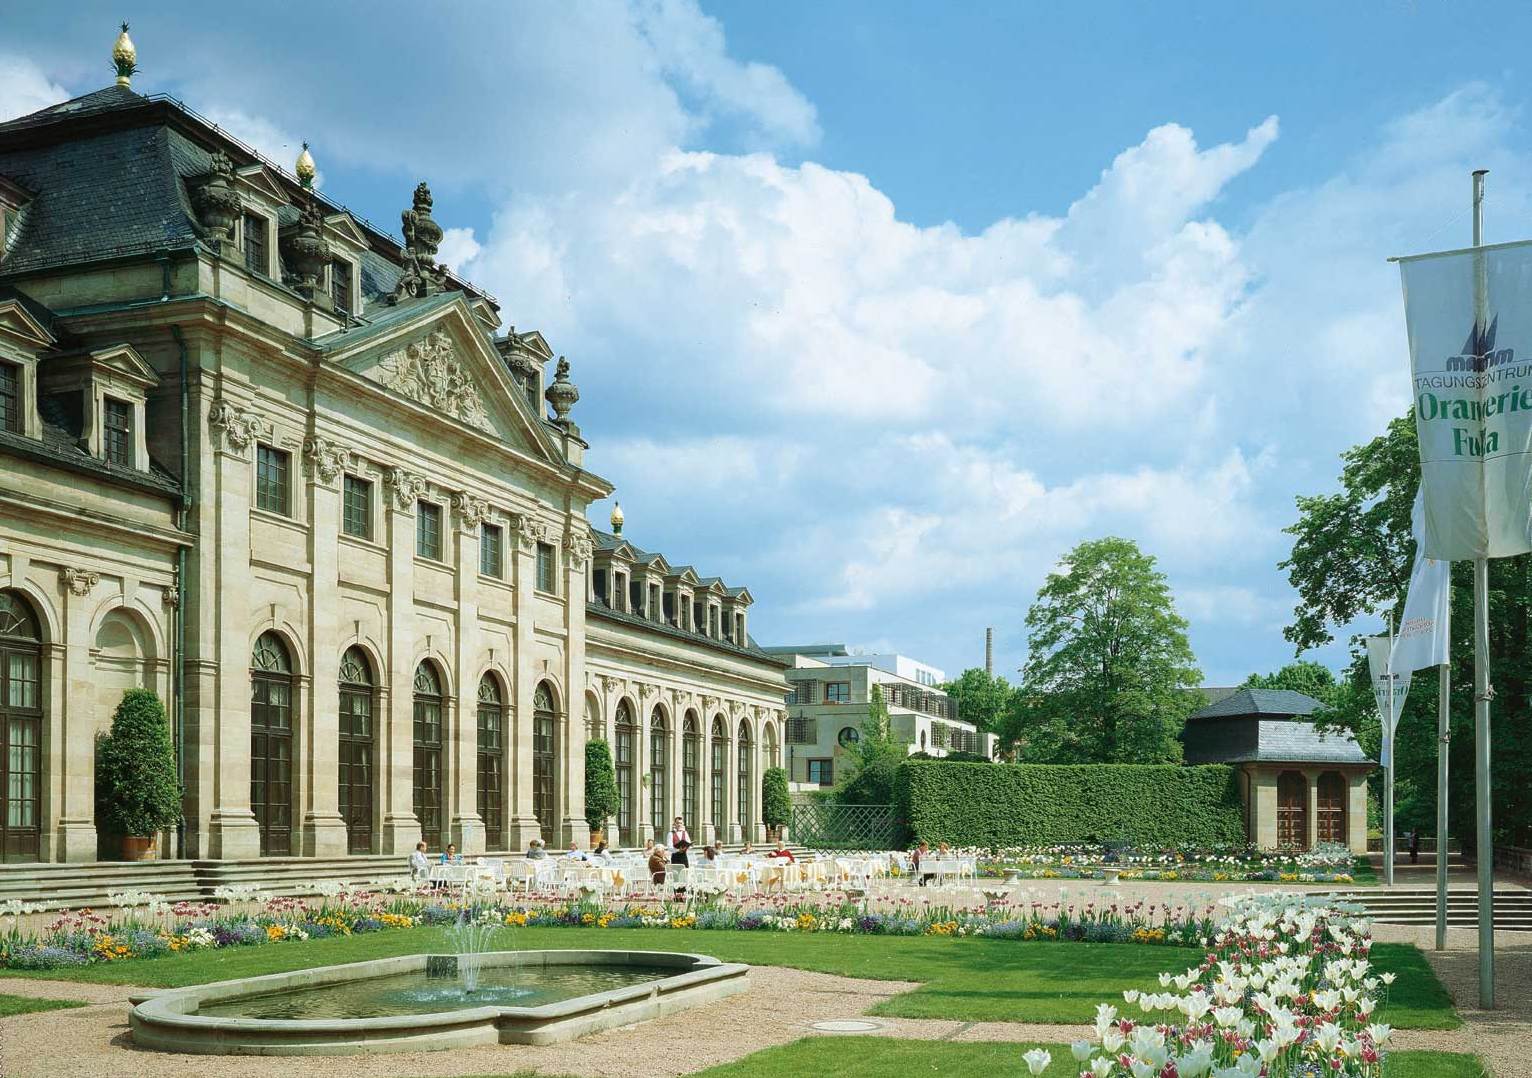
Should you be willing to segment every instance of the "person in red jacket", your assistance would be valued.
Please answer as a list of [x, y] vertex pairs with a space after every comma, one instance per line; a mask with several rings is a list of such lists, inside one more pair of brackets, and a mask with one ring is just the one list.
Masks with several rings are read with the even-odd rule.
[[783, 859], [789, 862], [795, 862], [795, 857], [791, 851], [783, 842], [779, 841], [776, 848], [769, 856], [773, 858]]

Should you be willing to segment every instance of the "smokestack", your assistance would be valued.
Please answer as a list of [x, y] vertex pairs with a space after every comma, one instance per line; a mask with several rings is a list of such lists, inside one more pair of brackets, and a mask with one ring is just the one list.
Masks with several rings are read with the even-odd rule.
[[987, 676], [993, 676], [993, 649], [994, 629], [991, 627], [986, 629], [985, 658], [985, 671]]

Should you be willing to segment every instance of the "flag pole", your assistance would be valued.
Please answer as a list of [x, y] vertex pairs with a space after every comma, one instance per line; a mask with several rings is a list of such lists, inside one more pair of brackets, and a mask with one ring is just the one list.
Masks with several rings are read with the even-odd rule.
[[[1495, 1007], [1493, 897], [1494, 868], [1491, 823], [1491, 794], [1490, 703], [1493, 697], [1488, 646], [1488, 559], [1481, 556], [1474, 563], [1475, 742], [1477, 906], [1480, 1008], [1487, 1010]], [[1482, 253], [1475, 256], [1474, 286], [1476, 349], [1481, 351], [1489, 320], [1486, 269]], [[1485, 169], [1473, 172], [1473, 247], [1483, 246], [1483, 205]], [[1481, 467], [1481, 487], [1484, 481]]]
[[1387, 616], [1389, 647], [1385, 675], [1387, 706], [1384, 716], [1385, 727], [1383, 732], [1385, 763], [1384, 820], [1384, 886], [1393, 887], [1395, 880], [1394, 771], [1395, 688], [1392, 661], [1394, 634], [1392, 613]]
[[1448, 882], [1447, 852], [1448, 842], [1448, 779], [1450, 736], [1450, 616], [1451, 587], [1450, 563], [1447, 563], [1447, 614], [1440, 628], [1445, 645], [1444, 656], [1447, 660], [1439, 666], [1438, 703], [1438, 748], [1436, 857], [1436, 918], [1435, 949], [1440, 951], [1446, 948]]

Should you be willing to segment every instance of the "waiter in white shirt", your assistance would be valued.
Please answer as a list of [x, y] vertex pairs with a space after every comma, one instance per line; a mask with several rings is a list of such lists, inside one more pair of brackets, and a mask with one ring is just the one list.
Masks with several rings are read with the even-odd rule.
[[689, 867], [688, 849], [691, 844], [682, 816], [675, 816], [670, 834], [668, 844], [672, 852], [670, 859], [671, 863]]

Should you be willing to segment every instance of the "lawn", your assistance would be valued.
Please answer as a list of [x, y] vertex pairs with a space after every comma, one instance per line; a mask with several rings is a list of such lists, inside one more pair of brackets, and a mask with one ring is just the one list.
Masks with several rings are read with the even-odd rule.
[[35, 1012], [74, 1008], [84, 1006], [84, 1003], [77, 1001], [29, 997], [0, 993], [0, 1018]]
[[[699, 1078], [792, 1078], [809, 1073], [818, 1078], [860, 1078], [867, 1075], [939, 1074], [953, 1078], [991, 1078], [995, 1075], [1027, 1074], [1021, 1054], [1040, 1045], [1003, 1042], [961, 1043], [858, 1036], [836, 1037], [818, 1036], [755, 1053], [737, 1061], [700, 1072]], [[1479, 1078], [1484, 1070], [1472, 1055], [1419, 1051], [1391, 1052], [1388, 1061], [1388, 1078]], [[1044, 1073], [1049, 1078], [1075, 1078], [1080, 1073], [1067, 1044], [1041, 1045], [1052, 1053], [1053, 1063]]]
[[[550, 927], [507, 929], [496, 945], [509, 949], [605, 947], [644, 950], [690, 950], [754, 965], [776, 965], [867, 979], [917, 981], [922, 987], [883, 1002], [875, 1014], [987, 1021], [1088, 1023], [1100, 1001], [1121, 1004], [1122, 989], [1157, 987], [1158, 972], [1183, 970], [1201, 959], [1197, 950], [1163, 946], [916, 937], [653, 929], [583, 929]], [[38, 972], [6, 971], [11, 976], [162, 987], [172, 987], [413, 953], [452, 952], [444, 929], [406, 929], [296, 943], [267, 944]], [[1402, 1028], [1454, 1028], [1461, 1023], [1421, 952], [1407, 945], [1377, 944], [1373, 953], [1377, 966], [1400, 975], [1377, 1019]]]

